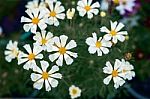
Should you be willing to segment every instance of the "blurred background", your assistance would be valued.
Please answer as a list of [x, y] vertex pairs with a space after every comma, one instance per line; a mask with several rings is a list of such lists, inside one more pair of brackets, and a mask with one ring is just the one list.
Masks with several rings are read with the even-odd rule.
[[[21, 16], [27, 16], [24, 11], [26, 10], [25, 6], [29, 0], [0, 0], [0, 25], [1, 29], [0, 38], [0, 97], [4, 98], [9, 97], [36, 97], [58, 99], [65, 99], [69, 98], [68, 89], [68, 85], [75, 84], [81, 87], [85, 88], [81, 97], [79, 97], [83, 99], [118, 98], [124, 99], [129, 98], [137, 98], [141, 99], [145, 97], [146, 98], [150, 98], [150, 36], [150, 4], [150, 0], [137, 0], [136, 5], [133, 12], [128, 12], [124, 15], [120, 15], [118, 11], [115, 10], [115, 5], [112, 3], [110, 3], [109, 8], [106, 12], [105, 18], [99, 15], [92, 20], [87, 20], [87, 18], [83, 18], [79, 17], [77, 10], [75, 17], [71, 22], [68, 20], [61, 21], [60, 24], [59, 29], [49, 26], [49, 30], [56, 35], [64, 34], [70, 37], [70, 39], [75, 39], [78, 44], [77, 52], [80, 54], [78, 59], [74, 63], [72, 66], [65, 66], [61, 70], [62, 74], [65, 76], [58, 87], [49, 92], [45, 92], [44, 90], [38, 91], [34, 89], [32, 85], [33, 83], [30, 79], [30, 75], [31, 71], [25, 71], [22, 67], [17, 65], [17, 60], [14, 60], [10, 63], [5, 61], [4, 51], [9, 40], [18, 41], [19, 43], [19, 48], [21, 48], [24, 44], [29, 43], [33, 43], [32, 36], [33, 38], [33, 34], [29, 33], [25, 33], [23, 29], [23, 24], [20, 23]], [[117, 44], [118, 49], [113, 47], [112, 52], [114, 52], [110, 54], [98, 59], [96, 55], [90, 55], [87, 50], [87, 47], [85, 43], [85, 39], [90, 36], [93, 31], [99, 33], [99, 28], [104, 25], [109, 27], [109, 20], [118, 20], [122, 22], [126, 25], [125, 29], [129, 31], [129, 36], [124, 44]], [[136, 77], [131, 81], [126, 83], [130, 83], [121, 88], [116, 91], [111, 85], [109, 89], [104, 85], [102, 81], [105, 76], [103, 75], [102, 70], [98, 70], [103, 68], [105, 63], [108, 59], [113, 60], [118, 57], [121, 58], [125, 58], [131, 62], [135, 66]], [[66, 9], [76, 7], [77, 0], [61, 0]], [[93, 0], [96, 1], [103, 2], [100, 0]], [[121, 50], [121, 53], [118, 53], [118, 50]], [[89, 79], [92, 78], [92, 80]]]

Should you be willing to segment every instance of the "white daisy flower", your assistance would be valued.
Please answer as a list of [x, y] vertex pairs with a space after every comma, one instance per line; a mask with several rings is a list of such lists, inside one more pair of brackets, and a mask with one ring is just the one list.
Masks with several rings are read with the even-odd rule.
[[101, 33], [102, 32], [106, 32], [108, 34], [104, 35], [104, 39], [107, 40], [111, 40], [112, 38], [112, 42], [116, 44], [118, 41], [118, 40], [122, 42], [126, 41], [125, 40], [125, 35], [129, 34], [126, 32], [128, 31], [120, 31], [124, 26], [124, 24], [120, 23], [119, 24], [116, 20], [115, 22], [110, 21], [111, 25], [111, 30], [109, 30], [104, 26], [100, 28]]
[[109, 53], [109, 49], [106, 47], [111, 47], [112, 45], [113, 44], [109, 41], [106, 41], [104, 38], [103, 40], [101, 36], [98, 40], [97, 38], [97, 34], [96, 33], [92, 33], [92, 36], [94, 37], [90, 37], [86, 39], [86, 42], [89, 46], [88, 50], [90, 54], [93, 54], [97, 52], [98, 54], [98, 56], [102, 56], [102, 51], [104, 54], [108, 54]]
[[121, 69], [122, 67], [122, 73], [124, 74], [123, 78], [124, 76], [124, 79], [132, 80], [133, 77], [135, 77], [135, 72], [131, 70], [135, 69], [134, 68], [133, 65], [131, 65], [127, 60], [126, 62], [123, 58], [122, 60], [122, 64]]
[[12, 40], [10, 40], [6, 47], [6, 51], [4, 52], [5, 56], [5, 60], [8, 62], [11, 62], [13, 58], [14, 59], [18, 57], [19, 50], [18, 46], [18, 42], [16, 41], [12, 42]]
[[42, 46], [43, 50], [46, 50], [47, 48], [47, 46], [52, 46], [54, 43], [52, 37], [53, 39], [53, 34], [50, 32], [46, 33], [46, 31], [45, 30], [41, 31], [41, 33], [39, 32], [36, 33], [33, 38], [36, 42], [34, 43], [39, 45]]
[[135, 0], [122, 0], [118, 3], [120, 4], [116, 7], [116, 11], [117, 9], [119, 11], [121, 15], [124, 15], [126, 11], [126, 10], [130, 12], [134, 11], [133, 10], [133, 8], [136, 4], [135, 5]]
[[68, 9], [66, 15], [67, 15], [67, 19], [72, 19], [73, 18], [75, 13], [75, 9], [73, 7], [72, 9]]
[[116, 60], [114, 65], [114, 69], [112, 66], [110, 62], [108, 60], [106, 63], [106, 67], [103, 68], [103, 72], [107, 74], [108, 74], [110, 75], [103, 80], [104, 84], [108, 85], [112, 78], [113, 78], [114, 84], [114, 86], [117, 90], [118, 87], [123, 85], [125, 82], [125, 80], [123, 78], [124, 75], [123, 75], [121, 67], [121, 61], [117, 59]]
[[73, 61], [72, 57], [77, 58], [78, 54], [77, 56], [77, 53], [76, 53], [69, 51], [71, 49], [77, 47], [77, 45], [75, 41], [73, 40], [72, 40], [67, 44], [66, 45], [68, 37], [64, 35], [59, 36], [61, 37], [55, 37], [53, 38], [54, 42], [54, 45], [52, 49], [50, 48], [47, 49], [48, 52], [56, 51], [56, 53], [52, 54], [49, 55], [49, 58], [52, 62], [56, 60], [56, 64], [59, 66], [62, 66], [63, 64], [63, 58], [64, 58], [67, 65], [69, 65], [73, 63]]
[[34, 1], [29, 1], [25, 7], [28, 9], [32, 9], [45, 7], [46, 6], [44, 2], [42, 2], [39, 0], [32, 0]]
[[49, 63], [45, 61], [40, 61], [40, 62], [42, 69], [41, 69], [37, 66], [35, 66], [37, 67], [32, 70], [37, 73], [33, 73], [31, 75], [31, 80], [36, 83], [33, 84], [33, 86], [34, 88], [39, 90], [42, 89], [44, 83], [45, 81], [45, 89], [46, 91], [50, 91], [52, 86], [54, 88], [58, 86], [58, 81], [55, 79], [61, 79], [62, 77], [63, 76], [59, 73], [55, 73], [58, 71], [59, 71], [59, 70], [58, 66], [55, 65], [54, 67], [53, 65], [50, 71], [47, 71], [48, 66], [49, 68]]
[[36, 9], [28, 9], [25, 11], [29, 16], [31, 18], [29, 18], [22, 16], [21, 18], [21, 22], [25, 22], [26, 24], [25, 23], [23, 27], [26, 32], [29, 32], [31, 30], [32, 33], [36, 33], [37, 29], [38, 26], [41, 30], [44, 30], [47, 26], [45, 23], [45, 17], [44, 19], [45, 13], [46, 12], [42, 9], [34, 8]]
[[46, 9], [46, 17], [48, 17], [47, 24], [57, 26], [59, 25], [59, 23], [58, 19], [62, 19], [61, 20], [65, 19], [65, 13], [63, 13], [65, 10], [66, 9], [62, 6], [60, 1], [52, 2], [54, 1], [49, 1], [48, 3], [47, 1], [48, 7], [49, 9], [46, 8], [45, 11]]
[[36, 66], [36, 61], [34, 60], [41, 59], [43, 58], [43, 54], [40, 54], [42, 51], [43, 50], [41, 46], [34, 44], [33, 45], [33, 51], [31, 48], [29, 44], [27, 44], [23, 46], [26, 50], [28, 54], [24, 53], [25, 52], [20, 52], [18, 56], [18, 65], [25, 63], [23, 67], [23, 68], [27, 70], [32, 69]]
[[79, 0], [77, 4], [78, 5], [77, 8], [78, 12], [79, 10], [79, 15], [82, 17], [86, 15], [87, 13], [87, 17], [90, 19], [93, 18], [93, 14], [96, 15], [98, 15], [100, 6], [99, 2], [96, 2], [92, 4], [92, 1], [94, 0]]
[[69, 87], [69, 93], [71, 97], [71, 99], [73, 99], [77, 98], [81, 96], [81, 89], [80, 88], [75, 86], [76, 85], [71, 85], [73, 86]]

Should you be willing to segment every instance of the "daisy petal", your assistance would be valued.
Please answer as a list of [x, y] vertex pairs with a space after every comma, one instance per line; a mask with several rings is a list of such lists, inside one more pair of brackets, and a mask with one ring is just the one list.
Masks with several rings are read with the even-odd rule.
[[114, 66], [114, 70], [118, 70], [121, 65], [121, 61], [118, 59], [116, 59], [115, 62]]
[[83, 2], [84, 1], [78, 1], [77, 5], [81, 7], [84, 7], [85, 6]]
[[110, 33], [110, 31], [104, 26], [100, 28], [100, 31], [103, 32]]
[[90, 12], [87, 13], [89, 19], [92, 19], [93, 18], [93, 14]]
[[51, 77], [61, 79], [62, 77], [63, 76], [59, 73], [54, 73], [56, 74], [52, 74], [50, 75]]
[[92, 5], [91, 4], [93, 0], [89, 0], [88, 3], [88, 5]]
[[69, 56], [70, 55], [64, 54], [64, 58], [66, 62], [67, 65], [69, 65], [73, 63], [73, 59]]
[[48, 67], [49, 67], [49, 63], [46, 61], [40, 61], [41, 66], [43, 71], [46, 72]]
[[68, 37], [64, 35], [61, 35], [60, 38], [61, 42], [61, 46], [64, 47], [66, 44]]
[[96, 53], [97, 49], [95, 47], [91, 46], [88, 48], [89, 53], [92, 54]]
[[59, 22], [57, 18], [54, 17], [54, 26], [57, 26], [55, 27], [59, 26]]
[[33, 47], [33, 52], [36, 56], [38, 54], [43, 50], [41, 46], [34, 44]]
[[77, 45], [75, 41], [73, 40], [72, 40], [66, 45], [66, 49], [71, 49], [76, 47]]
[[97, 49], [98, 56], [102, 56], [102, 51], [99, 49]]
[[41, 77], [42, 79], [42, 75], [34, 73], [32, 73], [31, 76], [30, 76], [32, 81], [36, 81], [40, 79]]
[[116, 37], [117, 37], [119, 41], [124, 42], [125, 41], [125, 37], [121, 35], [117, 35]]
[[91, 8], [100, 8], [100, 4], [97, 2], [93, 4], [92, 4]]
[[12, 60], [12, 58], [8, 56], [6, 56], [5, 59], [7, 62], [11, 62]]
[[109, 61], [107, 62], [106, 63], [107, 68], [108, 66], [108, 71], [110, 71], [105, 73], [111, 73], [113, 70], [111, 63]]
[[50, 91], [51, 89], [51, 87], [48, 80], [45, 80], [45, 87], [46, 91]]
[[32, 22], [32, 20], [23, 16], [21, 18], [21, 22]]
[[108, 54], [109, 53], [109, 49], [104, 47], [99, 48], [101, 49], [104, 54]]
[[116, 36], [114, 36], [112, 40], [112, 42], [116, 44], [118, 41]]
[[38, 59], [43, 59], [43, 54], [38, 54], [38, 56], [37, 54], [35, 58]]
[[123, 35], [127, 35], [128, 34], [127, 31], [122, 31], [117, 33], [117, 34]]
[[99, 11], [98, 9], [92, 9], [88, 12], [95, 13], [93, 14], [98, 15]]
[[96, 39], [95, 41], [92, 37], [90, 37], [86, 39], [86, 44], [88, 44], [90, 46], [95, 46], [96, 41], [95, 43]]
[[57, 80], [52, 78], [48, 78], [48, 80], [52, 87], [54, 88], [58, 86], [58, 81]]
[[120, 31], [124, 26], [124, 24], [120, 23], [119, 23], [115, 30], [116, 30], [116, 32]]
[[26, 32], [30, 32], [29, 31], [31, 28], [33, 24], [31, 23], [29, 24], [24, 24], [23, 28]]
[[24, 58], [24, 59], [19, 58], [18, 61], [18, 65], [19, 65], [29, 60], [27, 59], [29, 58]]
[[104, 79], [103, 82], [104, 84], [108, 85], [112, 78], [112, 75], [110, 75]]
[[55, 43], [57, 46], [57, 47], [61, 47], [61, 45], [59, 37], [54, 37], [53, 39]]
[[107, 41], [111, 40], [112, 36], [110, 34], [106, 34], [105, 36], [104, 34], [104, 39]]
[[36, 8], [31, 10], [34, 10], [32, 11], [35, 18], [37, 18], [39, 13], [39, 10], [40, 9]]
[[55, 16], [59, 19], [63, 19], [61, 20], [65, 19], [65, 14], [63, 13], [59, 14], [58, 14]]
[[111, 25], [111, 30], [115, 30], [117, 25], [117, 21], [114, 22], [110, 21]]
[[30, 16], [28, 17], [34, 18], [32, 14], [32, 11], [29, 9], [28, 8], [25, 12]]
[[42, 30], [46, 29], [47, 25], [43, 22], [39, 22], [38, 25], [41, 30]]
[[31, 48], [29, 44], [27, 44], [23, 46], [29, 54], [33, 52], [32, 51]]
[[78, 54], [70, 51], [66, 51], [66, 53], [75, 58], [79, 57], [78, 56]]
[[51, 75], [52, 74], [58, 71], [59, 71], [59, 67], [55, 65], [54, 65], [48, 73], [49, 74]]
[[44, 72], [37, 66], [36, 65], [33, 69], [33, 71], [41, 74]]
[[35, 23], [31, 28], [31, 32], [34, 33], [36, 33], [37, 27], [37, 25]]
[[50, 54], [49, 57], [50, 61], [52, 61], [52, 62], [57, 59], [60, 55], [60, 53], [53, 53], [55, 54]]
[[63, 55], [60, 55], [57, 61], [56, 60], [56, 64], [59, 66], [62, 66], [63, 64]]
[[39, 90], [43, 87], [44, 79], [41, 79], [39, 80], [33, 84], [33, 87]]

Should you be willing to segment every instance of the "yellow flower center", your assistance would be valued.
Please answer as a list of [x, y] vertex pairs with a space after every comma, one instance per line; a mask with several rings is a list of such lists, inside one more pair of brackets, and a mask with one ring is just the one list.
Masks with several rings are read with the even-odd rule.
[[51, 11], [49, 15], [52, 17], [56, 17], [56, 12], [55, 11]]
[[83, 8], [87, 11], [91, 10], [91, 7], [87, 5], [88, 6], [86, 6]]
[[113, 78], [114, 77], [118, 76], [118, 74], [117, 70], [113, 70], [112, 73]]
[[62, 47], [59, 48], [59, 53], [63, 55], [64, 54], [66, 53], [66, 48]]
[[99, 48], [102, 46], [102, 43], [99, 41], [96, 42], [96, 47]]
[[42, 78], [45, 80], [48, 79], [49, 75], [47, 72], [43, 72], [42, 74]]
[[30, 60], [30, 61], [34, 59], [35, 57], [36, 56], [32, 53], [28, 55], [28, 60]]
[[44, 38], [43, 37], [41, 42], [43, 46], [44, 45], [47, 43], [47, 40]]
[[75, 95], [77, 94], [77, 90], [76, 89], [72, 89], [72, 94]]
[[119, 4], [119, 0], [114, 0], [112, 1], [116, 4]]
[[32, 21], [33, 24], [38, 24], [40, 20], [37, 18], [33, 18]]
[[110, 33], [112, 36], [116, 36], [117, 34], [117, 32], [115, 30], [111, 30]]

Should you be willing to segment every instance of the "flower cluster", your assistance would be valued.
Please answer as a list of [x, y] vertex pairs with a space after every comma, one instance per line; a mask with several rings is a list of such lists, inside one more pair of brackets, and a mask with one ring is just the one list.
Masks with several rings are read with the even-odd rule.
[[103, 72], [107, 74], [108, 74], [110, 75], [103, 80], [104, 84], [108, 85], [111, 80], [112, 79], [113, 79], [114, 85], [115, 88], [119, 88], [118, 87], [123, 85], [124, 84], [126, 79], [129, 80], [131, 80], [134, 76], [135, 78], [135, 72], [131, 70], [135, 69], [134, 68], [127, 60], [126, 62], [123, 58], [121, 61], [118, 59], [117, 60], [116, 58], [115, 63], [113, 67], [109, 61], [106, 62], [106, 67], [103, 68]]
[[[45, 81], [46, 91], [50, 91], [51, 89], [51, 87], [49, 86], [55, 87], [58, 85], [58, 81], [53, 78], [56, 78], [61, 79], [62, 77], [63, 76], [59, 73], [54, 73], [56, 72], [60, 69], [59, 68], [58, 66], [62, 66], [64, 65], [63, 61], [65, 60], [65, 61], [67, 65], [71, 65], [73, 62], [73, 58], [77, 58], [78, 57], [77, 53], [72, 52], [70, 51], [71, 49], [76, 47], [77, 45], [75, 41], [73, 40], [67, 43], [68, 37], [64, 35], [62, 35], [59, 37], [55, 36], [54, 38], [53, 35], [51, 32], [42, 31], [41, 33], [39, 32], [36, 33], [33, 37], [33, 38], [35, 41], [36, 42], [32, 45], [26, 44], [23, 46], [26, 51], [26, 52], [21, 51], [17, 54], [18, 64], [18, 65], [23, 64], [23, 68], [27, 70], [31, 69], [35, 72], [39, 73], [40, 74], [32, 73], [31, 75], [31, 79], [36, 83], [32, 86], [37, 89], [41, 89], [43, 85], [44, 80]], [[52, 69], [48, 72], [47, 73], [47, 69], [49, 66], [50, 68], [49, 63], [50, 62], [43, 60], [46, 59], [46, 55], [42, 54], [46, 52], [49, 54], [49, 59], [52, 63], [53, 62], [56, 60], [56, 64], [58, 64], [51, 67]], [[39, 60], [42, 68], [41, 70], [37, 64]]]
[[[87, 38], [86, 41], [87, 45], [89, 45], [89, 46], [88, 50], [90, 54], [93, 54], [97, 52], [98, 56], [102, 56], [102, 54], [108, 54], [109, 52], [109, 48], [113, 46], [111, 45], [118, 43], [118, 41], [123, 42], [125, 41], [125, 36], [128, 34], [127, 31], [121, 31], [121, 30], [124, 26], [124, 24], [116, 22], [116, 21], [114, 22], [110, 21], [111, 27], [110, 31], [107, 27], [104, 26], [100, 28], [100, 31], [103, 32], [108, 33], [101, 37], [97, 38], [97, 34], [96, 33], [92, 33], [92, 37]], [[106, 67], [103, 68], [103, 72], [107, 74], [109, 74], [109, 76], [103, 80], [104, 84], [108, 85], [111, 79], [113, 78], [114, 83], [114, 87], [117, 89], [118, 87], [123, 85], [125, 83], [125, 79], [131, 80], [135, 75], [135, 72], [131, 70], [135, 69], [134, 68], [131, 64], [123, 59], [121, 61], [117, 59], [116, 60], [114, 65], [114, 69], [112, 66], [110, 62], [106, 62]]]
[[98, 54], [98, 56], [102, 56], [102, 53], [107, 54], [109, 53], [109, 49], [107, 48], [109, 48], [113, 45], [111, 44], [115, 44], [119, 41], [124, 42], [125, 40], [125, 36], [128, 34], [127, 31], [119, 31], [125, 26], [121, 23], [119, 23], [115, 21], [115, 22], [110, 21], [111, 25], [111, 29], [109, 30], [110, 29], [106, 29], [108, 28], [104, 26], [100, 28], [100, 31], [103, 32], [108, 33], [106, 34], [102, 37], [99, 37], [97, 40], [97, 35], [96, 33], [92, 33], [93, 37], [90, 37], [86, 39], [86, 42], [89, 46], [88, 50], [90, 54], [93, 54], [97, 52]]
[[[34, 73], [31, 74], [31, 80], [34, 82], [33, 87], [39, 90], [45, 85], [45, 91], [49, 91], [58, 86], [58, 80], [63, 78], [62, 73], [58, 73], [60, 66], [71, 65], [74, 61], [73, 59], [78, 57], [78, 53], [70, 51], [78, 46], [75, 40], [68, 40], [68, 36], [64, 35], [56, 36], [51, 32], [46, 30], [48, 25], [59, 26], [60, 20], [64, 20], [67, 15], [67, 19], [73, 19], [75, 12], [74, 8], [70, 9], [69, 8], [65, 15], [65, 9], [61, 2], [56, 0], [44, 0], [40, 1], [38, 0], [34, 0], [29, 2], [26, 6], [27, 10], [25, 11], [28, 15], [28, 17], [22, 16], [20, 21], [24, 23], [23, 27], [26, 32], [30, 32], [34, 34], [33, 39], [35, 42], [32, 44], [26, 44], [22, 47], [26, 50], [20, 50], [18, 47], [18, 42], [15, 41], [14, 43], [11, 41], [7, 44], [5, 53], [6, 57], [4, 58], [9, 62], [16, 58], [18, 61], [18, 65], [22, 64], [24, 69], [28, 70], [32, 70]], [[86, 44], [89, 46], [88, 50], [90, 54], [94, 54], [97, 52], [98, 56], [102, 56], [103, 54], [107, 54], [111, 51], [108, 50], [114, 45], [118, 43], [118, 41], [123, 42], [125, 41], [125, 36], [128, 35], [127, 31], [122, 31], [124, 24], [120, 23], [116, 21], [114, 22], [110, 21], [111, 28], [109, 29], [105, 26], [100, 27], [100, 32], [107, 33], [102, 37], [98, 37], [96, 32], [92, 33], [92, 37], [88, 37], [86, 40]], [[110, 62], [106, 62], [106, 67], [103, 68], [104, 73], [109, 74], [109, 76], [103, 80], [104, 84], [108, 85], [112, 77], [114, 81], [114, 87], [117, 88], [125, 83], [125, 79], [131, 80], [135, 75], [134, 71], [131, 71], [135, 68], [128, 62], [123, 59], [121, 61], [117, 59], [116, 60], [113, 68]], [[92, 19], [94, 15], [98, 15], [100, 6], [99, 2], [93, 3], [93, 0], [79, 0], [77, 3], [77, 9], [79, 13], [79, 16], [83, 17], [87, 15], [87, 19]], [[69, 89], [69, 93], [71, 96], [71, 98], [78, 98], [81, 94], [81, 89], [72, 85]], [[49, 62], [53, 62], [57, 65], [50, 66]]]
[[[37, 32], [37, 27], [41, 28], [40, 29], [40, 30], [44, 30], [48, 27], [46, 26], [49, 25], [59, 26], [59, 20], [64, 20], [66, 15], [65, 14], [65, 9], [63, 5], [62, 5], [60, 1], [46, 0], [45, 2], [43, 1], [39, 2], [39, 0], [33, 0], [35, 1], [30, 1], [26, 6], [26, 8], [28, 8], [25, 12], [27, 13], [29, 17], [26, 17], [22, 16], [21, 18], [21, 22], [26, 23], [23, 27], [26, 32], [32, 31], [30, 32], [35, 33]], [[89, 19], [93, 18], [93, 14], [96, 15], [99, 13], [98, 7], [99, 9], [100, 5], [98, 2], [92, 4], [92, 0], [86, 1], [88, 0], [79, 0], [77, 4], [77, 10], [79, 11], [79, 15], [83, 17], [84, 15], [85, 17], [86, 13]], [[74, 16], [75, 10], [74, 8], [70, 9], [72, 10], [68, 9], [67, 14], [67, 18], [70, 19]]]
[[[65, 11], [65, 10], [60, 1], [51, 1], [40, 2], [37, 0], [35, 0], [31, 2], [28, 2], [28, 5], [26, 5], [26, 8], [29, 8], [25, 11], [29, 16], [31, 18], [29, 18], [22, 16], [21, 18], [21, 22], [26, 22], [23, 27], [26, 32], [31, 31], [31, 33], [34, 33], [33, 40], [36, 41], [32, 44], [26, 44], [22, 47], [26, 50], [24, 51], [19, 50], [18, 46], [18, 42], [14, 41], [16, 42], [9, 41], [6, 48], [7, 50], [5, 51], [6, 59], [9, 62], [16, 58], [18, 61], [18, 65], [19, 65], [23, 64], [23, 68], [27, 70], [31, 69], [34, 73], [31, 74], [31, 80], [34, 82], [33, 87], [40, 90], [43, 86], [44, 81], [45, 83], [45, 89], [46, 91], [50, 91], [52, 86], [53, 88], [58, 86], [58, 80], [56, 79], [60, 79], [62, 78], [62, 74], [58, 73], [59, 69], [58, 65], [59, 66], [63, 66], [64, 64], [64, 60], [67, 65], [71, 65], [73, 62], [73, 58], [77, 58], [78, 57], [77, 53], [72, 52], [71, 49], [72, 49], [78, 46], [74, 40], [68, 41], [68, 36], [64, 35], [62, 35], [58, 37], [53, 35], [53, 33], [49, 32], [46, 31], [47, 24], [56, 26], [60, 25], [58, 19], [64, 19], [65, 17], [65, 13], [61, 13]], [[52, 62], [53, 62], [55, 61], [57, 65], [51, 66], [49, 65], [50, 61]], [[49, 61], [48, 61], [45, 61], [48, 53], [49, 57]], [[51, 67], [52, 68], [48, 71], [46, 70]], [[47, 6], [44, 6], [45, 3], [47, 3]], [[38, 28], [39, 26], [40, 31], [39, 33]], [[46, 56], [44, 53], [46, 53], [47, 52]], [[39, 63], [41, 64], [39, 66], [38, 62]]]

